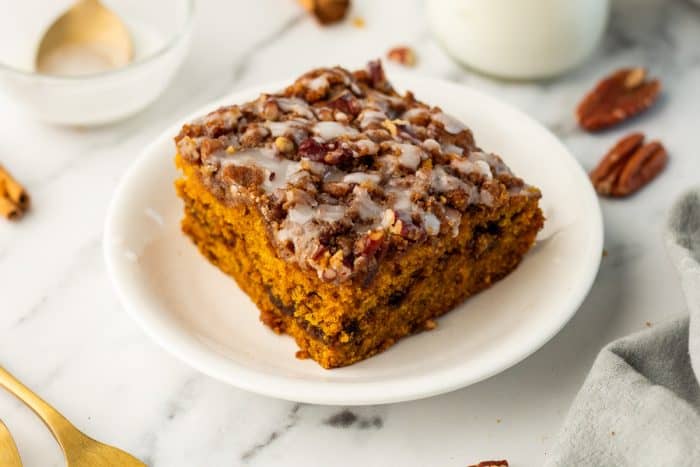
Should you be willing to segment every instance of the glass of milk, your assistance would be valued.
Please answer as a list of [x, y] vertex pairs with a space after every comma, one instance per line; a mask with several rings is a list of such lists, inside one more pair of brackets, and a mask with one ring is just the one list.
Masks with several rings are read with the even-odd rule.
[[609, 15], [609, 0], [426, 0], [426, 9], [432, 31], [449, 55], [466, 65], [488, 74], [510, 79], [531, 79], [551, 77], [560, 74], [581, 64], [593, 51], [603, 35]]
[[61, 75], [40, 74], [35, 69], [35, 56], [41, 38], [53, 21], [73, 4], [75, 0], [0, 0], [0, 76], [0, 104], [6, 100], [37, 119], [52, 123], [68, 125], [99, 125], [124, 118], [137, 112], [155, 100], [169, 83], [188, 51], [191, 35], [194, 0], [102, 0], [103, 4], [117, 14], [127, 26], [133, 43], [133, 60], [124, 67], [107, 69], [88, 54], [72, 54], [55, 67], [62, 71]]

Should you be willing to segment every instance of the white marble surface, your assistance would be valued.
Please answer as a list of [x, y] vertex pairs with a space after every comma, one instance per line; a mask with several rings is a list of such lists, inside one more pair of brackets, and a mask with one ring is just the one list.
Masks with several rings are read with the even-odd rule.
[[[700, 182], [700, 160], [696, 145], [700, 114], [700, 9], [685, 1], [616, 0], [610, 29], [597, 54], [581, 68], [565, 77], [535, 84], [498, 82], [465, 70], [449, 60], [431, 38], [424, 21], [420, 1], [357, 1], [353, 14], [367, 20], [363, 30], [348, 24], [321, 30], [289, 0], [227, 1], [201, 0], [198, 6], [193, 50], [173, 84], [153, 106], [128, 121], [91, 130], [50, 127], [27, 119], [0, 97], [0, 160], [25, 182], [34, 197], [35, 210], [19, 224], [0, 223], [0, 361], [89, 434], [130, 451], [154, 466], [351, 466], [462, 466], [484, 458], [508, 458], [515, 467], [541, 464], [570, 403], [600, 347], [612, 339], [683, 312], [681, 292], [662, 245], [661, 232], [669, 204], [684, 189]], [[589, 297], [572, 321], [553, 340], [518, 366], [472, 387], [427, 400], [376, 407], [352, 408], [300, 405], [249, 394], [203, 376], [173, 358], [148, 339], [122, 310], [106, 276], [100, 242], [106, 208], [118, 179], [144, 146], [174, 120], [213, 99], [249, 84], [286, 78], [321, 64], [359, 65], [398, 43], [407, 43], [417, 49], [420, 63], [415, 72], [465, 83], [497, 96], [525, 110], [559, 135], [587, 170], [621, 134], [636, 128], [665, 141], [672, 159], [666, 173], [636, 197], [621, 201], [603, 201], [607, 255]], [[645, 116], [595, 137], [578, 131], [571, 112], [581, 95], [602, 73], [628, 64], [643, 64], [664, 80], [664, 100]], [[31, 412], [6, 394], [0, 392], [0, 416], [12, 430], [27, 466], [60, 466], [63, 461], [49, 434]]]

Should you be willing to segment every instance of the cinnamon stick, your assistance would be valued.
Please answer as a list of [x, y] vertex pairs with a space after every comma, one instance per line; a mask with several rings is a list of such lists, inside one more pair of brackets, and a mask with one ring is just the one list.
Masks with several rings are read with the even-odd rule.
[[0, 185], [0, 215], [10, 220], [16, 220], [20, 218], [22, 214], [22, 210], [20, 209], [18, 205], [11, 201], [5, 189], [4, 183]]
[[30, 198], [24, 187], [15, 180], [4, 167], [0, 166], [0, 215], [12, 220], [18, 219], [22, 214], [28, 210], [30, 203]]

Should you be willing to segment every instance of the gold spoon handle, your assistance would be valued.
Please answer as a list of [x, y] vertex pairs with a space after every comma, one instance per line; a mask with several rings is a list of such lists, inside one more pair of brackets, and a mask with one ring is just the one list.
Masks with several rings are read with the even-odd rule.
[[74, 5], [76, 6], [85, 7], [102, 7], [100, 0], [77, 0]]
[[10, 432], [2, 421], [0, 419], [0, 465], [7, 467], [22, 467], [21, 459], [15, 443]]
[[49, 429], [60, 444], [62, 444], [62, 437], [66, 433], [66, 429], [72, 430], [76, 430], [71, 423], [51, 406], [33, 392], [0, 365], [0, 385], [10, 392], [35, 412]]

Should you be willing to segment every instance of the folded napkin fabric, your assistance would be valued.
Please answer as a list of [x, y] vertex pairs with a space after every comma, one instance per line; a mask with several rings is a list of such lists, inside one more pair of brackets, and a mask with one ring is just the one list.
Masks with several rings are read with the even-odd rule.
[[[674, 206], [667, 226], [666, 241], [670, 256], [679, 273], [687, 303], [688, 313], [646, 331], [614, 341], [601, 351], [579, 393], [573, 403], [552, 451], [548, 456], [546, 466], [655, 467], [667, 466], [682, 467], [700, 466], [700, 334], [700, 189], [685, 194]], [[684, 310], [668, 310], [669, 314], [680, 313]]]

